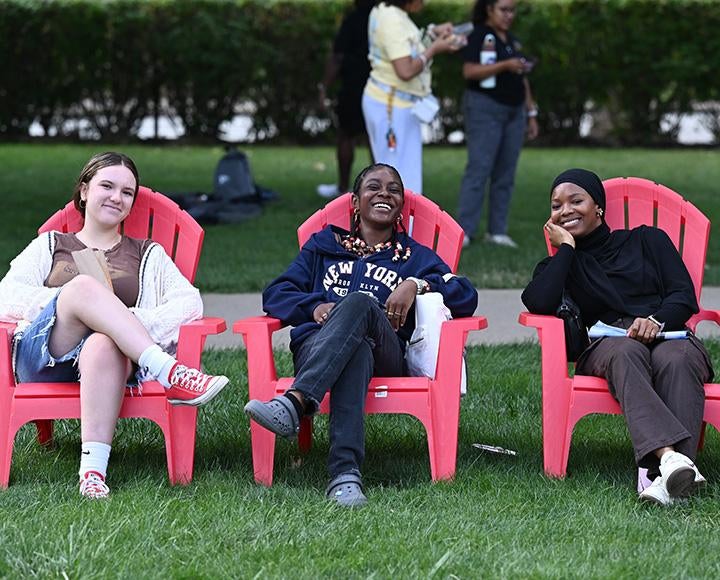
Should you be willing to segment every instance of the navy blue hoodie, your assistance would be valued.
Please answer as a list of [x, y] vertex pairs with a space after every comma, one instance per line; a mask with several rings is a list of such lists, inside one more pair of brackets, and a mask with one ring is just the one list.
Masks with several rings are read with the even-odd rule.
[[[348, 234], [345, 230], [330, 225], [310, 238], [286, 272], [270, 283], [263, 293], [263, 308], [267, 314], [295, 327], [291, 332], [291, 351], [307, 336], [308, 332], [319, 327], [313, 318], [314, 309], [321, 303], [338, 302], [349, 293], [358, 291], [373, 295], [382, 307], [393, 290], [405, 279], [412, 276], [426, 280], [432, 292], [440, 292], [453, 317], [472, 316], [477, 306], [478, 299], [476, 290], [466, 278], [453, 275], [447, 265], [430, 249], [418, 243], [402, 233], [398, 234], [398, 241], [405, 247], [411, 246], [411, 254], [408, 260], [391, 261], [395, 250], [390, 249], [362, 258], [344, 249], [336, 240], [335, 233]], [[404, 327], [397, 333], [405, 342], [412, 333], [414, 325], [414, 310], [412, 310]]]

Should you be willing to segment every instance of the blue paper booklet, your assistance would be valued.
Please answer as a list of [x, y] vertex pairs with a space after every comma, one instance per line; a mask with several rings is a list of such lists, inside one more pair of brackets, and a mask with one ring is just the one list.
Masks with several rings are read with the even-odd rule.
[[[627, 335], [627, 330], [622, 328], [608, 325], [599, 320], [596, 324], [589, 328], [588, 335], [591, 339], [603, 337], [621, 337]], [[661, 332], [656, 335], [656, 339], [663, 339], [667, 340], [680, 339], [684, 339], [688, 337], [688, 331], [683, 330], [681, 331], [675, 331]]]

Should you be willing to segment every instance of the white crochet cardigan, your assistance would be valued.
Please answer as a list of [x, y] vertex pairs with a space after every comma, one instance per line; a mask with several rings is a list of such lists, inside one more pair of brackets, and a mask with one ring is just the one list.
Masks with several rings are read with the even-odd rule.
[[[130, 309], [141, 322], [155, 342], [168, 352], [175, 353], [180, 326], [202, 317], [203, 306], [199, 291], [182, 275], [159, 243], [152, 243], [142, 257], [139, 272], [139, 294], [135, 306]], [[0, 321], [17, 323], [16, 332], [23, 330], [34, 319], [59, 291], [60, 287], [50, 288], [43, 285], [50, 271], [55, 245], [55, 232], [46, 232], [37, 237], [11, 262], [9, 271], [0, 283]]]

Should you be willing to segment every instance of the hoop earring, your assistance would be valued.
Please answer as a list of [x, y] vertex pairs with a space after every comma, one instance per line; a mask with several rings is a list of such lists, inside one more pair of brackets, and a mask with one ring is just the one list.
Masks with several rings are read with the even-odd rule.
[[[402, 232], [406, 236], [408, 236], [408, 233], [405, 227], [403, 217], [402, 219], [402, 214], [397, 218], [396, 222]], [[393, 236], [395, 236], [396, 231], [393, 231]]]
[[85, 209], [87, 204], [86, 200], [80, 199], [78, 203], [78, 204], [81, 209]]

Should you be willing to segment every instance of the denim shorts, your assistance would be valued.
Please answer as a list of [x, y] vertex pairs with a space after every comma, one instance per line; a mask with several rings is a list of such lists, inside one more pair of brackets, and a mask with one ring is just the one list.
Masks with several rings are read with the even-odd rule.
[[53, 357], [49, 351], [49, 344], [50, 334], [56, 319], [56, 306], [58, 293], [27, 328], [15, 335], [13, 344], [14, 350], [14, 369], [17, 382], [79, 382], [78, 358], [87, 336], [83, 339], [67, 353], [59, 357]]

